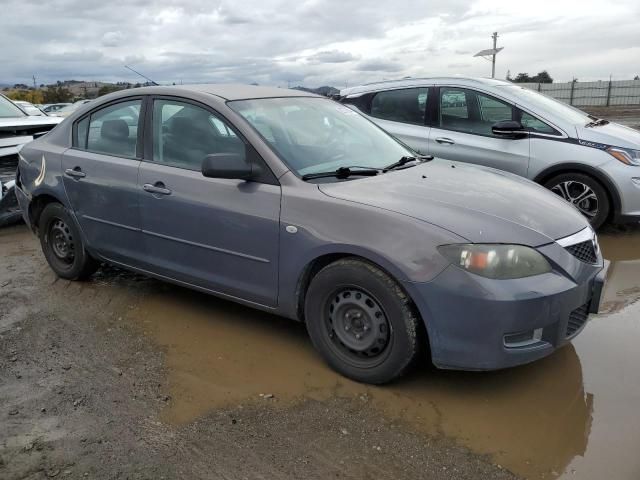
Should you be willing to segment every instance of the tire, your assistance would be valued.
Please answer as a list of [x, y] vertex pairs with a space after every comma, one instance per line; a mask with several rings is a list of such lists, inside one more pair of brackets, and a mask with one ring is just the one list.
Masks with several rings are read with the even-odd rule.
[[[578, 173], [564, 173], [556, 176], [545, 182], [544, 186], [571, 203], [587, 218], [594, 229], [597, 229], [605, 223], [610, 215], [611, 207], [608, 193], [602, 184], [589, 175]], [[588, 193], [589, 189], [591, 192], [586, 199], [576, 202], [575, 199], [579, 199], [582, 195]]]
[[401, 376], [418, 358], [423, 345], [420, 320], [408, 296], [390, 276], [371, 263], [355, 258], [346, 258], [330, 264], [318, 272], [311, 281], [305, 299], [305, 317], [309, 335], [314, 346], [329, 365], [336, 371], [349, 378], [363, 383], [380, 384], [389, 382]]
[[56, 203], [50, 203], [45, 207], [40, 216], [38, 227], [40, 241], [43, 252], [51, 268], [59, 277], [70, 280], [78, 280], [87, 278], [96, 271], [99, 266], [99, 262], [89, 255], [84, 246], [79, 230], [74, 219], [63, 205]]

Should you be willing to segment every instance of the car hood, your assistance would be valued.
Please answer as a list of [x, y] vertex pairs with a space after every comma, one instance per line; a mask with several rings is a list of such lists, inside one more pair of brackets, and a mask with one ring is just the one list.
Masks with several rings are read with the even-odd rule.
[[325, 194], [332, 197], [385, 209], [412, 217], [438, 226], [475, 243], [513, 243], [534, 246], [542, 245], [572, 234], [588, 226], [586, 219], [573, 207], [559, 197], [540, 186], [515, 175], [484, 167], [437, 159], [427, 163], [377, 176], [333, 183], [319, 184], [319, 189]]
[[583, 125], [576, 125], [576, 132], [579, 139], [590, 142], [626, 148], [636, 149], [640, 149], [640, 131], [615, 123], [608, 123], [610, 124], [592, 127], [586, 127]]
[[4, 129], [16, 127], [26, 127], [49, 126], [54, 126], [64, 120], [58, 117], [42, 116], [26, 116], [24, 117], [18, 117], [0, 118], [0, 129]]

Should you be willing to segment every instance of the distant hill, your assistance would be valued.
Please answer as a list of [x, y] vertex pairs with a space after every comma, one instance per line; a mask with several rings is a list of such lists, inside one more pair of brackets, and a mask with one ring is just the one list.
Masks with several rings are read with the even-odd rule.
[[297, 86], [292, 88], [293, 89], [304, 91], [321, 95], [326, 96], [331, 96], [339, 93], [339, 89], [331, 86], [323, 86], [316, 88], [310, 88], [301, 86]]

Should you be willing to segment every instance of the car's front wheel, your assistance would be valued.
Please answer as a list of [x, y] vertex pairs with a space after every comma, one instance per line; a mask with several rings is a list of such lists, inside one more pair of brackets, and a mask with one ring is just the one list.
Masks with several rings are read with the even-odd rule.
[[76, 223], [64, 206], [58, 203], [50, 203], [45, 207], [40, 216], [38, 226], [40, 241], [43, 252], [50, 266], [59, 277], [70, 280], [76, 280], [86, 278], [97, 270], [99, 264], [86, 250]]
[[580, 173], [566, 173], [555, 176], [546, 182], [544, 186], [574, 205], [589, 221], [592, 227], [596, 229], [603, 225], [609, 216], [610, 212], [610, 203], [609, 198], [605, 189], [597, 180], [588, 175]]
[[314, 346], [333, 369], [344, 375], [357, 381], [376, 384], [386, 383], [402, 375], [418, 356], [424, 340], [420, 338], [421, 325], [417, 314], [405, 292], [389, 275], [373, 264], [356, 258], [346, 258], [330, 264], [319, 271], [311, 281], [305, 300], [305, 317], [309, 334]]

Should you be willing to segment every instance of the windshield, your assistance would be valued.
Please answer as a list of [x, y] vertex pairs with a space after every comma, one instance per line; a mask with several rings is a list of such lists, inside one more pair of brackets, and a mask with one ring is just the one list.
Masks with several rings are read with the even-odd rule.
[[504, 88], [517, 88], [521, 90], [516, 94], [520, 97], [523, 98], [533, 106], [542, 109], [567, 121], [573, 124], [581, 124], [590, 121], [587, 113], [546, 95], [534, 91], [526, 88], [515, 85], [509, 85]]
[[26, 116], [24, 112], [10, 101], [4, 97], [0, 95], [0, 118], [22, 117]]
[[397, 161], [402, 157], [413, 153], [378, 127], [351, 109], [331, 100], [319, 98], [286, 97], [237, 101], [229, 102], [229, 106], [245, 118], [261, 135], [286, 164], [299, 175], [322, 172], [333, 171], [341, 167], [365, 167], [382, 168]]

